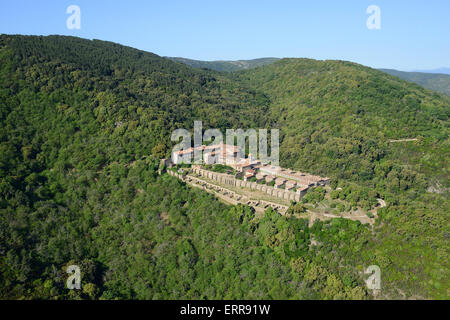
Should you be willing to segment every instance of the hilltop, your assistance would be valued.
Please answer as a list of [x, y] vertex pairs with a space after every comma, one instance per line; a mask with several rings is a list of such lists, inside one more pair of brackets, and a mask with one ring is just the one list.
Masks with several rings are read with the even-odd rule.
[[408, 81], [416, 83], [428, 89], [443, 93], [450, 96], [450, 74], [438, 73], [439, 72], [434, 73], [416, 72], [404, 72], [396, 70], [390, 69], [379, 69], [379, 70]]
[[242, 70], [250, 69], [265, 65], [270, 64], [280, 59], [278, 58], [263, 58], [248, 60], [224, 61], [206, 61], [194, 60], [185, 58], [177, 57], [168, 57], [172, 60], [178, 62], [183, 63], [190, 66], [194, 68], [198, 68], [209, 69], [219, 71], [230, 72]]

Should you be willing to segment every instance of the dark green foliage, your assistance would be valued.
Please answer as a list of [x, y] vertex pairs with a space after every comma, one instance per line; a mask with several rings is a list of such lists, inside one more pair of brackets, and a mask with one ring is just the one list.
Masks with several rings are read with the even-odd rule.
[[331, 191], [331, 198], [334, 199], [344, 200], [354, 207], [360, 206], [367, 210], [374, 208], [377, 204], [377, 195], [376, 191], [371, 188], [355, 185], [357, 184], [348, 184], [337, 190]]

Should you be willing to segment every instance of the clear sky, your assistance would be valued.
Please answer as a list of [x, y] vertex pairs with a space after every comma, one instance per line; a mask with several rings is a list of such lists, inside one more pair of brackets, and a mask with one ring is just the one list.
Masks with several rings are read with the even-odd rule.
[[[450, 67], [450, 0], [296, 0], [292, 1], [240, 0], [160, 0], [107, 0], [0, 0], [0, 33], [44, 35], [54, 34], [71, 35], [84, 38], [108, 40], [165, 56], [178, 56], [202, 60], [229, 60], [265, 57], [305, 57], [317, 59], [336, 59], [349, 60], [373, 67], [406, 70]], [[69, 5], [78, 5], [81, 10], [81, 30], [69, 30], [66, 26], [67, 15], [66, 10]], [[381, 10], [381, 30], [369, 30], [365, 24], [370, 15], [365, 12], [369, 5], [377, 5]]]

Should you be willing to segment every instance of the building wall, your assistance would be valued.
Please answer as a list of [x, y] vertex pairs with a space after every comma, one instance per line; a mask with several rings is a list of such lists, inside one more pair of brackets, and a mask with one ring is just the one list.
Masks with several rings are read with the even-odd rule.
[[250, 189], [251, 190], [256, 190], [264, 192], [269, 195], [286, 201], [300, 201], [302, 197], [307, 193], [303, 192], [300, 194], [282, 189], [276, 189], [272, 187], [265, 185], [259, 184], [255, 182], [244, 181], [237, 179], [233, 176], [226, 174], [217, 173], [207, 170], [202, 169], [198, 167], [193, 167], [193, 172], [199, 175], [218, 182], [227, 185]]

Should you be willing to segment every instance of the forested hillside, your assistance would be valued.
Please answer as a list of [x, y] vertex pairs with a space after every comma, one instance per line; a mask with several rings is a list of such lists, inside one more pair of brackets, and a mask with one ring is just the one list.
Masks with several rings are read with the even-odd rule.
[[379, 70], [408, 81], [416, 83], [428, 89], [443, 93], [450, 96], [450, 74], [429, 73], [421, 72], [404, 72], [396, 70], [390, 69], [379, 69]]
[[[370, 249], [354, 254], [362, 255], [364, 261], [377, 261], [384, 273], [384, 283], [397, 288], [414, 288], [409, 294], [418, 293], [426, 288], [438, 298], [448, 296], [448, 240], [450, 228], [448, 192], [450, 187], [449, 176], [449, 127], [450, 99], [416, 85], [399, 80], [382, 72], [349, 62], [337, 61], [317, 61], [305, 59], [284, 59], [270, 65], [236, 74], [235, 78], [251, 87], [263, 90], [271, 102], [271, 117], [276, 118], [282, 137], [280, 156], [282, 165], [325, 175], [332, 176], [337, 185], [347, 185], [349, 181], [356, 182], [354, 201], [368, 208], [371, 198], [380, 197], [387, 201], [388, 207], [381, 210], [373, 236], [368, 239]], [[401, 142], [406, 138], [418, 140]]]
[[[195, 69], [149, 53], [107, 42], [57, 36], [43, 37], [1, 35], [0, 43], [0, 298], [25, 298], [250, 299], [362, 299], [371, 297], [364, 286], [362, 270], [375, 263], [381, 267], [383, 288], [380, 298], [417, 297], [448, 298], [449, 283], [448, 248], [449, 227], [448, 176], [448, 122], [450, 99], [372, 69], [346, 62], [285, 59], [263, 67], [234, 74]], [[378, 212], [380, 216], [374, 229], [354, 221], [338, 219], [309, 226], [306, 220], [281, 216], [269, 210], [262, 219], [256, 219], [250, 207], [224, 205], [202, 191], [194, 190], [169, 176], [157, 174], [158, 159], [168, 155], [172, 146], [170, 135], [174, 128], [192, 128], [194, 120], [202, 120], [205, 127], [276, 128], [281, 130], [281, 160], [283, 165], [333, 177], [333, 187], [342, 186], [342, 196], [357, 205], [370, 207], [379, 196], [389, 204]], [[65, 267], [71, 264], [80, 264], [83, 272], [83, 291], [70, 291], [65, 288]], [[389, 140], [417, 137], [417, 142], [393, 143]]]
[[262, 58], [250, 60], [223, 61], [203, 61], [184, 58], [178, 57], [169, 57], [171, 60], [185, 64], [195, 68], [209, 69], [217, 71], [230, 72], [243, 70], [250, 69], [265, 65], [270, 64], [280, 59], [277, 58]]

